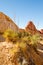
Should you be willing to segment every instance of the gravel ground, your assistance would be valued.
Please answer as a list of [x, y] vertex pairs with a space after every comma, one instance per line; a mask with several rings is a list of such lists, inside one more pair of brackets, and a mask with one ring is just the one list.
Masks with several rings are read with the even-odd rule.
[[[15, 65], [14, 63], [14, 62], [11, 61], [14, 55], [14, 54], [10, 52], [12, 48], [16, 48], [17, 51], [20, 49], [16, 47], [15, 44], [14, 44], [10, 42], [9, 43], [7, 42], [0, 42], [0, 65]], [[16, 64], [16, 65], [20, 65], [21, 64]], [[22, 62], [25, 63], [27, 61], [23, 62], [25, 61]]]
[[0, 65], [13, 65], [15, 64], [11, 62], [11, 58], [13, 55], [9, 53], [10, 49], [14, 47], [14, 44], [6, 42], [0, 42]]

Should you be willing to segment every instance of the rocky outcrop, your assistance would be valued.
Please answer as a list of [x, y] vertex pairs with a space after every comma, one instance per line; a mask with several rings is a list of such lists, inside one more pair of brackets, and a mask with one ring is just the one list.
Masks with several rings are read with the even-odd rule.
[[40, 30], [41, 34], [43, 34], [43, 29]]
[[11, 29], [15, 31], [18, 31], [18, 27], [8, 16], [1, 12], [0, 13], [0, 33], [1, 33], [8, 29]]
[[38, 33], [39, 34], [42, 36], [43, 36], [43, 29], [39, 30], [38, 31], [32, 21], [29, 21], [26, 27], [25, 26], [25, 31], [30, 32], [32, 34]]
[[37, 30], [35, 26], [32, 21], [31, 22], [30, 20], [25, 28], [26, 31], [31, 33], [34, 34], [38, 31]]

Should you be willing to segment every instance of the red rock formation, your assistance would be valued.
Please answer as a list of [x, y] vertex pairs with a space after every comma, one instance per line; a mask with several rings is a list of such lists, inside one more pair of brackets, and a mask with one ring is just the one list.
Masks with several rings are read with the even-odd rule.
[[31, 33], [34, 34], [38, 31], [37, 30], [35, 26], [32, 21], [29, 21], [29, 22], [26, 27], [25, 29], [26, 31]]
[[40, 30], [41, 34], [43, 34], [43, 29]]

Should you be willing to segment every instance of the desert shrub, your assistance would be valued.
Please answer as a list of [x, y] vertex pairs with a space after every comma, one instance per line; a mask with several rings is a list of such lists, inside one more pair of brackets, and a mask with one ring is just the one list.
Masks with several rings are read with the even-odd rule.
[[26, 32], [23, 32], [22, 35], [22, 37], [30, 35]]
[[[19, 43], [18, 40], [14, 46], [13, 48], [11, 48], [10, 53], [14, 55], [12, 59], [12, 62], [14, 62], [15, 63], [15, 61], [19, 63], [20, 60], [20, 63], [22, 64], [23, 62], [22, 62], [24, 60], [24, 58], [27, 60], [29, 59], [29, 52], [31, 51], [29, 49], [30, 49], [30, 46], [29, 43], [31, 43], [31, 46], [34, 48], [35, 51], [38, 51], [36, 49], [39, 38], [40, 38], [38, 34], [32, 35], [32, 36], [30, 35], [22, 37], [21, 35], [22, 39], [21, 38], [19, 38], [21, 40]], [[26, 41], [25, 43], [24, 41]], [[28, 43], [27, 43], [28, 40]], [[29, 41], [31, 41], [29, 42]], [[15, 59], [15, 61], [14, 60]], [[27, 44], [28, 44], [28, 45]]]
[[18, 38], [18, 33], [13, 31], [14, 30], [9, 29], [5, 31], [3, 35], [7, 41], [16, 41]]
[[19, 37], [19, 38], [23, 38], [24, 37], [29, 36], [29, 33], [25, 32], [20, 32], [18, 33]]
[[[16, 63], [14, 61], [15, 58], [15, 61], [16, 61], [22, 65], [23, 62], [23, 60], [27, 59], [25, 57], [27, 57], [27, 52], [26, 52], [27, 51], [27, 44], [22, 41], [20, 43], [19, 42], [16, 42], [16, 43], [15, 45], [14, 48], [12, 48], [10, 51], [11, 54], [14, 54], [14, 57], [12, 58], [12, 62]], [[25, 58], [25, 59], [24, 59]]]
[[37, 34], [36, 34], [32, 36], [31, 39], [32, 43], [31, 41], [32, 44], [38, 43], [39, 39], [40, 41], [40, 36]]
[[21, 40], [25, 42], [26, 41], [27, 42], [28, 41], [28, 37], [24, 36], [26, 37], [21, 38], [23, 39]]
[[36, 51], [37, 49], [37, 45], [40, 39], [40, 35], [38, 34], [34, 34], [31, 38], [31, 44]]
[[22, 33], [20, 31], [18, 34], [19, 39], [20, 38], [22, 37]]

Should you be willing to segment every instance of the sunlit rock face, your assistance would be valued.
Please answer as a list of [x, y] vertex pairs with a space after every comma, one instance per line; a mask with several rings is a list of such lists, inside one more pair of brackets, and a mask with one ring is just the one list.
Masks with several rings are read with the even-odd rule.
[[29, 21], [26, 27], [25, 28], [26, 31], [32, 33], [33, 34], [37, 33], [37, 30], [35, 26], [32, 21]]
[[30, 32], [32, 34], [37, 34], [37, 33], [41, 35], [42, 37], [43, 35], [43, 29], [39, 30], [37, 29], [32, 21], [29, 21], [26, 27], [25, 26], [25, 31]]
[[15, 31], [18, 31], [18, 27], [8, 16], [1, 12], [0, 13], [0, 32], [3, 32], [7, 29], [11, 29]]

